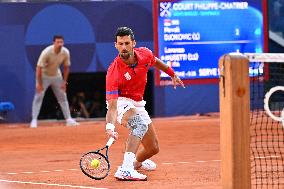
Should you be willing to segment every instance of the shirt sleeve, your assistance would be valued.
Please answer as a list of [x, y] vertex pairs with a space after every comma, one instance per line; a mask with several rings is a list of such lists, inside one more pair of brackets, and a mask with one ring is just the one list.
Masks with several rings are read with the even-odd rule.
[[65, 67], [66, 66], [70, 66], [71, 64], [70, 57], [70, 53], [68, 49], [66, 49], [66, 56], [63, 63]]
[[147, 56], [149, 60], [149, 66], [154, 66], [156, 62], [156, 58], [151, 50], [145, 47], [144, 49], [146, 54], [147, 54]]
[[40, 55], [37, 63], [37, 66], [41, 67], [45, 67], [45, 66], [47, 59], [47, 55], [45, 50], [43, 50]]
[[150, 66], [154, 66], [156, 62], [156, 58], [152, 52], [153, 51], [149, 51], [151, 52], [150, 57]]
[[117, 63], [116, 65], [115, 62], [111, 64], [107, 72], [106, 79], [106, 100], [117, 99], [119, 95], [118, 80], [118, 72]]

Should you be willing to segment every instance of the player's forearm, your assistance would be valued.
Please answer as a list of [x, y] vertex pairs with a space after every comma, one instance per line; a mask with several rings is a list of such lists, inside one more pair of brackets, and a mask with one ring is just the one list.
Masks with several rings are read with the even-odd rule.
[[67, 82], [70, 70], [69, 66], [64, 66], [63, 71], [63, 79], [65, 82], [66, 84]]
[[113, 108], [112, 109], [108, 109], [106, 116], [106, 123], [110, 123], [115, 125], [116, 119], [117, 115], [116, 117], [117, 113], [117, 110]]
[[36, 79], [39, 85], [42, 85], [42, 68], [39, 66], [37, 66], [36, 71]]
[[108, 107], [108, 109], [106, 117], [106, 127], [105, 125], [106, 132], [108, 136], [114, 138], [116, 141], [118, 138], [118, 134], [119, 133], [115, 132], [115, 124], [117, 115], [117, 111], [116, 107]]
[[175, 75], [174, 70], [163, 62], [163, 61], [157, 58], [156, 59], [155, 67], [160, 70], [161, 70], [166, 73], [171, 77], [174, 77]]
[[108, 110], [106, 116], [106, 123], [110, 123], [114, 125], [115, 125], [117, 116], [117, 99], [110, 99], [112, 100], [108, 100]]

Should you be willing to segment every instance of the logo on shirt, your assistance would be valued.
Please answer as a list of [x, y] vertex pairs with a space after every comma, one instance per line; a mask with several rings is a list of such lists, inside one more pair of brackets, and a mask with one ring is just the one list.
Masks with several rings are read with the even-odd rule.
[[127, 71], [124, 75], [126, 79], [127, 80], [131, 80], [131, 77], [129, 73]]

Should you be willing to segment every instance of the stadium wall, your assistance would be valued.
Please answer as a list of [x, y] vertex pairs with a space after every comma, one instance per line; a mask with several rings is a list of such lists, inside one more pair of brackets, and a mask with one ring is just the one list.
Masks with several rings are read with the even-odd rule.
[[[75, 73], [88, 72], [100, 72], [105, 71], [117, 53], [113, 43], [114, 39], [113, 35], [117, 27], [122, 26], [129, 26], [134, 30], [138, 46], [145, 46], [153, 50], [153, 32], [152, 1], [107, 1], [56, 3], [1, 3], [0, 6], [0, 78], [0, 101], [9, 101], [13, 102], [15, 106], [15, 110], [9, 113], [6, 120], [10, 122], [28, 122], [31, 118], [31, 106], [35, 88], [35, 68], [38, 57], [40, 53], [46, 46], [50, 44], [54, 34], [62, 34], [65, 38], [65, 45], [71, 52], [71, 72]], [[219, 111], [218, 84], [195, 84], [186, 87], [186, 89], [178, 88], [175, 90], [170, 86], [164, 86], [154, 87], [154, 97], [153, 101], [154, 107], [154, 116], [165, 116], [188, 115], [199, 113], [215, 112]]]

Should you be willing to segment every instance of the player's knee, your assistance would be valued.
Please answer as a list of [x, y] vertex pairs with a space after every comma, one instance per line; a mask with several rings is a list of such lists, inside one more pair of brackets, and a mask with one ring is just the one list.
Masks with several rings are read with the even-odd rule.
[[129, 126], [128, 125], [129, 120], [130, 121], [134, 114], [135, 116], [136, 114], [136, 113], [134, 109], [132, 108], [130, 109], [126, 112], [124, 114], [121, 120], [121, 125], [125, 127]]
[[134, 116], [130, 118], [127, 124], [127, 127], [131, 129], [131, 133], [133, 136], [137, 136], [138, 137], [142, 140], [142, 139], [146, 133], [148, 129], [148, 126], [144, 121], [139, 114], [135, 114]]

